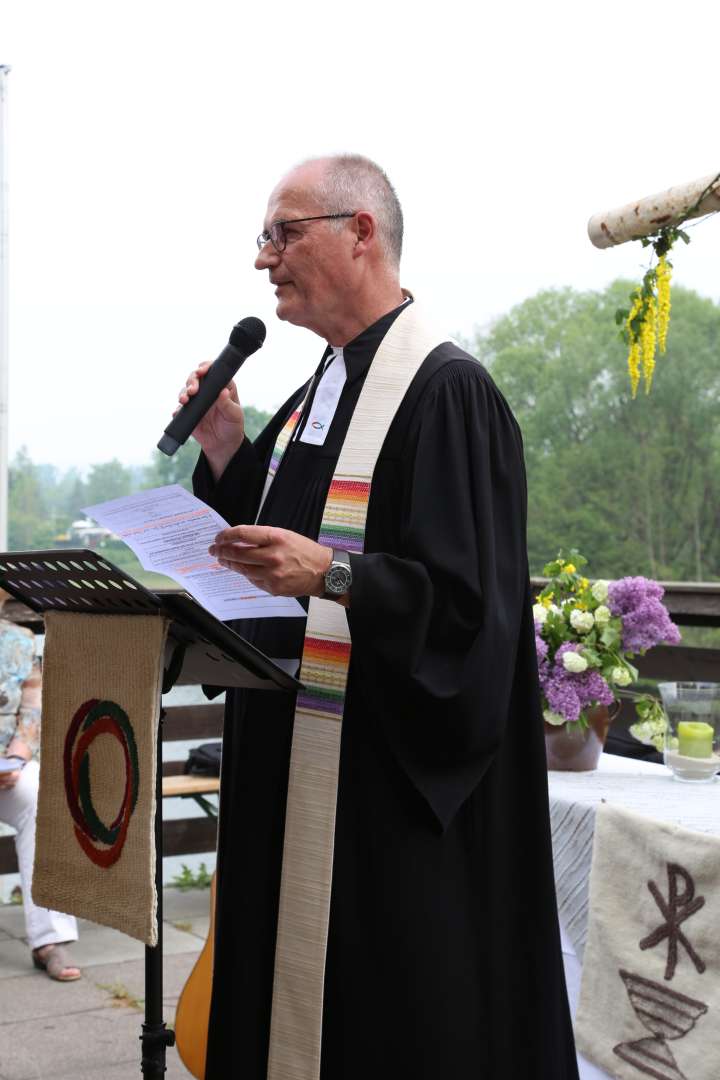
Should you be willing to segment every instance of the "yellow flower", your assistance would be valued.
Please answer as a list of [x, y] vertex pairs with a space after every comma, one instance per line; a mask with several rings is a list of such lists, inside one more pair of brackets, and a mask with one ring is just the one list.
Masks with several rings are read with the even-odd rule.
[[574, 573], [576, 572], [576, 568], [574, 564], [570, 563], [569, 563], [564, 566], [564, 571], [567, 573]]
[[666, 256], [662, 255], [659, 259], [656, 272], [657, 298], [658, 307], [657, 314], [657, 332], [659, 349], [661, 353], [665, 353], [669, 323], [671, 303], [670, 294], [671, 268], [667, 261]]
[[589, 581], [587, 578], [583, 577], [580, 582], [580, 587], [584, 589], [588, 587], [589, 585]]
[[628, 357], [628, 370], [630, 376], [632, 397], [635, 398], [639, 382], [640, 374], [641, 346], [639, 341], [633, 341], [630, 347]]
[[552, 602], [553, 597], [553, 593], [551, 593], [546, 596], [541, 598], [540, 602], [545, 608], [549, 608]]
[[657, 314], [657, 303], [653, 294], [647, 300], [645, 315], [640, 332], [640, 336], [642, 355], [642, 365], [646, 394], [650, 391], [655, 363]]
[[628, 361], [628, 369], [630, 377], [632, 398], [635, 398], [640, 376], [640, 365], [642, 353], [640, 341], [632, 325], [633, 321], [643, 308], [642, 299], [639, 289], [634, 294], [632, 305], [625, 323], [629, 344]]

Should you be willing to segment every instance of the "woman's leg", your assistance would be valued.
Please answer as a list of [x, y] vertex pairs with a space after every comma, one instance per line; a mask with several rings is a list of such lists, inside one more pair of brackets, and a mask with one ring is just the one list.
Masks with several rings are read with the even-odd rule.
[[35, 823], [39, 778], [39, 764], [32, 760], [24, 767], [14, 788], [0, 791], [0, 819], [16, 829], [15, 843], [20, 873], [27, 938], [32, 950], [48, 944], [78, 940], [77, 922], [73, 916], [36, 906], [32, 900], [32, 876], [35, 848]]

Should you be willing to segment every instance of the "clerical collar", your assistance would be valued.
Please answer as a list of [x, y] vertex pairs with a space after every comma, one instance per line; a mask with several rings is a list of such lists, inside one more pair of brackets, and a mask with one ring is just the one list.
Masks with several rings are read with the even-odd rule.
[[[413, 302], [413, 298], [409, 296], [393, 310], [387, 313], [345, 345], [342, 350], [347, 376], [347, 382], [351, 383], [365, 375], [381, 342], [397, 317], [407, 304]], [[333, 350], [329, 345], [324, 355], [323, 360], [330, 356]]]

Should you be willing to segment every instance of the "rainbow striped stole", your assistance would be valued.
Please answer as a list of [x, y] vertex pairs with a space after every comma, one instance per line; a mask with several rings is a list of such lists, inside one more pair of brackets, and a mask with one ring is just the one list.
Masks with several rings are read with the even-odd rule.
[[369, 480], [354, 478], [345, 478], [334, 476], [329, 489], [318, 541], [321, 544], [355, 553], [361, 553], [364, 545], [365, 524], [371, 484]]
[[280, 431], [273, 449], [256, 518], [257, 521], [284, 454], [292, 438], [293, 434], [302, 414], [310, 392], [308, 388], [308, 392], [298, 408], [292, 412]]
[[302, 404], [299, 408], [293, 411], [278, 435], [272, 454], [269, 466], [268, 473], [272, 481], [276, 473], [285, 451], [294, 431], [296, 425], [302, 413]]
[[342, 720], [345, 692], [350, 656], [350, 641], [329, 638], [305, 636], [301, 672], [301, 679], [306, 689], [299, 692], [298, 703], [303, 709]]
[[[322, 1036], [323, 992], [329, 921], [342, 718], [352, 645], [344, 607], [334, 602], [311, 597], [300, 674], [304, 687], [297, 697], [290, 763], [277, 936], [267, 1080], [319, 1080]], [[448, 338], [426, 327], [417, 304], [410, 304], [397, 316], [377, 351], [365, 381], [331, 481], [318, 538], [320, 543], [362, 554], [373, 473], [385, 436], [412, 380], [428, 353]]]

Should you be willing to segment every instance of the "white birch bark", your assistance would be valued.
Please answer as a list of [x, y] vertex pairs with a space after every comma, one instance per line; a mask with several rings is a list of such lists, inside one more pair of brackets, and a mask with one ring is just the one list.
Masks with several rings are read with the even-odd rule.
[[[663, 227], [678, 223], [696, 202], [702, 193], [715, 180], [715, 173], [700, 179], [673, 187], [661, 193], [644, 198], [604, 213], [594, 215], [588, 223], [588, 233], [593, 244], [599, 248], [605, 248], [653, 234]], [[720, 180], [718, 180], [690, 217], [697, 217], [720, 210]]]

